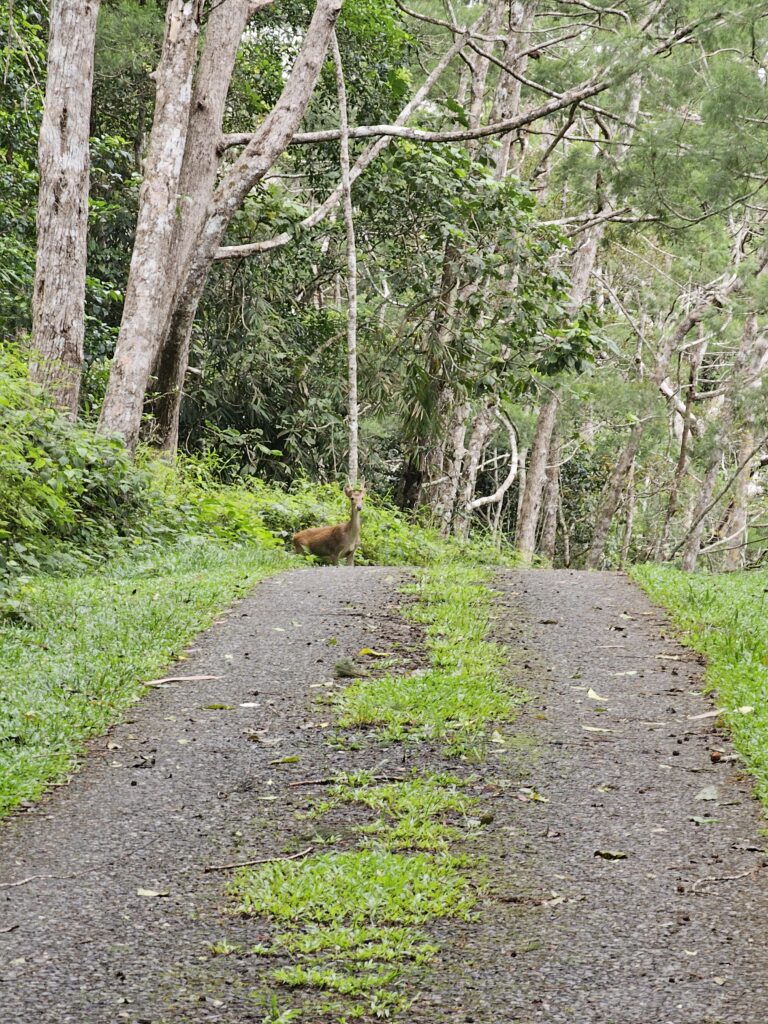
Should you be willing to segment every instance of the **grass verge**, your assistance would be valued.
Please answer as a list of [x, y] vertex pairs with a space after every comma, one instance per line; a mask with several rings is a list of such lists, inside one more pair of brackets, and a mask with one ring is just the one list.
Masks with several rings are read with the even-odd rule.
[[717, 706], [723, 708], [722, 719], [755, 779], [758, 796], [768, 808], [768, 623], [767, 614], [768, 572], [745, 572], [716, 575], [685, 573], [672, 568], [647, 565], [632, 569], [632, 576], [646, 591], [652, 600], [668, 609], [675, 623], [682, 631], [681, 641], [707, 657], [706, 684], [708, 691], [716, 691]]
[[[373, 774], [363, 771], [337, 776], [314, 805], [313, 817], [337, 813], [346, 804], [366, 811], [368, 820], [355, 826], [352, 850], [347, 833], [343, 848], [328, 849], [299, 860], [284, 860], [238, 871], [228, 890], [237, 912], [258, 917], [270, 926], [270, 940], [250, 952], [276, 960], [268, 975], [277, 986], [292, 993], [289, 1009], [276, 994], [253, 994], [271, 1009], [264, 1021], [331, 1021], [340, 1024], [359, 1019], [400, 1018], [408, 1011], [419, 977], [439, 950], [429, 933], [429, 923], [446, 918], [469, 920], [483, 888], [476, 876], [477, 859], [463, 856], [460, 844], [479, 835], [487, 818], [464, 780], [454, 774], [414, 775], [380, 782]], [[495, 726], [513, 719], [520, 696], [505, 686], [502, 673], [505, 652], [490, 640], [492, 596], [483, 570], [450, 561], [423, 572], [415, 591], [419, 600], [408, 613], [426, 627], [430, 666], [415, 674], [353, 681], [339, 700], [340, 727], [379, 726], [375, 739], [415, 742], [441, 738], [447, 753], [480, 760], [493, 742], [504, 743]]]
[[22, 802], [38, 797], [51, 782], [69, 774], [87, 738], [100, 733], [145, 692], [142, 681], [155, 675], [219, 612], [263, 577], [289, 564], [286, 555], [257, 545], [224, 543], [202, 538], [186, 539], [173, 545], [144, 550], [106, 564], [101, 570], [74, 577], [40, 576], [25, 584], [22, 594], [26, 623], [0, 622], [0, 815]]

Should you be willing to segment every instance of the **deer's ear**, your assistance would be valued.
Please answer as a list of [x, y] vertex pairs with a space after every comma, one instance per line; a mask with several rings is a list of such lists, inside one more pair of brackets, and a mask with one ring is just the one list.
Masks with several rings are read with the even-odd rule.
[[351, 498], [352, 494], [352, 489], [350, 485], [346, 485], [344, 489], [344, 493], [346, 496]]

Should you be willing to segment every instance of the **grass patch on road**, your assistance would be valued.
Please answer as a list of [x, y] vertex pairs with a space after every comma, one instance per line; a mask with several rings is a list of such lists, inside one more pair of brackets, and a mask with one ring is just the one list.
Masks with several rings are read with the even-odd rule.
[[[261, 992], [253, 998], [273, 1001], [265, 1022], [295, 1020], [344, 1024], [355, 1020], [404, 1019], [430, 962], [440, 950], [429, 934], [429, 925], [440, 919], [469, 920], [485, 888], [477, 876], [478, 859], [465, 856], [461, 844], [479, 836], [494, 815], [483, 814], [482, 801], [471, 794], [471, 780], [450, 772], [380, 778], [370, 771], [345, 772], [323, 785], [324, 793], [313, 803], [310, 817], [328, 815], [331, 824], [353, 805], [354, 829], [343, 828], [343, 847], [241, 870], [228, 888], [237, 912], [261, 918], [270, 928], [270, 939], [250, 952], [276, 960], [268, 978], [290, 994], [291, 1007], [279, 1012], [283, 996]], [[521, 697], [504, 680], [505, 649], [491, 640], [493, 594], [484, 569], [447, 560], [421, 573], [418, 585], [407, 590], [418, 598], [406, 613], [425, 627], [429, 666], [414, 673], [353, 680], [336, 701], [341, 728], [378, 727], [371, 741], [440, 741], [447, 754], [480, 761], [490, 748], [508, 750], [508, 743], [496, 730], [499, 723], [512, 721]], [[360, 809], [368, 811], [368, 820], [360, 822]]]
[[503, 738], [494, 735], [493, 725], [514, 720], [520, 699], [504, 682], [501, 674], [507, 655], [501, 646], [487, 639], [491, 626], [492, 593], [487, 587], [489, 572], [458, 562], [445, 562], [424, 574], [412, 591], [419, 599], [408, 611], [408, 616], [426, 627], [426, 645], [430, 658], [429, 668], [407, 675], [386, 675], [378, 679], [357, 679], [339, 695], [337, 703], [340, 714], [339, 725], [344, 728], [379, 726], [384, 740], [440, 740], [452, 754], [482, 760], [491, 742], [503, 743]]
[[253, 544], [229, 544], [197, 537], [118, 559], [96, 571], [73, 577], [41, 576], [26, 584], [20, 594], [28, 621], [23, 623], [0, 622], [0, 816], [24, 800], [36, 799], [52, 781], [68, 776], [87, 738], [101, 733], [146, 691], [142, 682], [157, 674], [219, 612], [263, 577], [290, 564], [284, 554]]
[[671, 568], [648, 565], [633, 569], [632, 576], [646, 591], [652, 600], [668, 609], [674, 622], [682, 631], [681, 641], [707, 657], [706, 683], [708, 690], [715, 691], [717, 706], [724, 708], [723, 719], [756, 782], [757, 791], [764, 805], [768, 804], [768, 572], [743, 572], [713, 575], [702, 573], [690, 574]]

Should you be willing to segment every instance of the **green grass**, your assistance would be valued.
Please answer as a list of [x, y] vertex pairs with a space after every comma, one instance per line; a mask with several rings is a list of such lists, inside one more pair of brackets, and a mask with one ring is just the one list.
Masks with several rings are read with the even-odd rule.
[[406, 1010], [412, 998], [396, 984], [434, 956], [438, 949], [415, 926], [443, 917], [468, 919], [477, 897], [455, 858], [421, 853], [406, 855], [379, 847], [372, 849], [318, 854], [301, 861], [282, 861], [239, 871], [228, 888], [239, 912], [264, 917], [278, 927], [269, 946], [256, 947], [252, 952], [269, 956], [289, 955], [291, 964], [271, 971], [274, 981], [289, 988], [331, 993], [344, 1000], [337, 1009], [344, 1019], [365, 1015], [386, 1016]]
[[386, 740], [418, 739], [441, 740], [452, 754], [482, 759], [493, 737], [493, 724], [513, 721], [521, 697], [505, 684], [501, 673], [507, 657], [502, 647], [486, 638], [490, 630], [493, 596], [487, 585], [488, 572], [466, 564], [446, 561], [423, 574], [416, 590], [420, 601], [409, 611], [410, 617], [426, 626], [426, 644], [430, 657], [429, 668], [409, 675], [386, 675], [375, 680], [363, 679], [350, 684], [338, 697], [339, 725], [346, 728], [378, 726]]
[[21, 801], [37, 798], [51, 782], [66, 776], [72, 769], [87, 738], [101, 733], [120, 717], [121, 712], [145, 693], [142, 681], [154, 677], [222, 609], [266, 575], [290, 564], [284, 554], [255, 545], [225, 543], [199, 538], [108, 562], [100, 571], [73, 577], [40, 576], [25, 584], [19, 595], [30, 624], [0, 623], [0, 814], [6, 813]]
[[[462, 782], [452, 777], [435, 776], [428, 778], [415, 777], [399, 782], [376, 784], [372, 776], [363, 772], [341, 780], [329, 790], [329, 798], [318, 805], [316, 809], [323, 814], [341, 804], [360, 804], [376, 812], [378, 816], [375, 821], [362, 827], [361, 832], [371, 844], [382, 845], [391, 850], [412, 850], [445, 851], [452, 842], [467, 838], [467, 818], [477, 801], [461, 790]], [[446, 817], [456, 819], [457, 825], [445, 821]]]
[[757, 791], [764, 805], [768, 808], [768, 572], [744, 572], [715, 575], [702, 573], [688, 574], [672, 568], [648, 565], [634, 569], [632, 575], [654, 601], [668, 609], [676, 625], [681, 629], [683, 642], [706, 656], [708, 664], [705, 677], [707, 689], [715, 692], [716, 705], [725, 709], [722, 719], [730, 731], [735, 744], [755, 778]]
[[467, 881], [459, 871], [453, 858], [420, 854], [406, 855], [379, 849], [320, 854], [301, 861], [276, 861], [257, 869], [242, 869], [233, 879], [229, 891], [236, 901], [236, 908], [240, 913], [261, 915], [278, 922], [296, 921], [361, 926], [417, 923], [444, 916], [466, 917], [475, 901]]

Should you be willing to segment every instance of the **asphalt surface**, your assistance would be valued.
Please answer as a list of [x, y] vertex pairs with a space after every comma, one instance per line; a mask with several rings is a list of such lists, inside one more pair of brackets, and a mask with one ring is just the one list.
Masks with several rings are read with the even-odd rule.
[[[540, 571], [501, 574], [496, 637], [510, 646], [510, 679], [531, 695], [507, 740], [483, 765], [452, 765], [471, 782], [490, 819], [484, 838], [470, 847], [490, 887], [472, 923], [440, 922], [432, 928], [443, 949], [433, 968], [419, 982], [407, 1024], [766, 1024], [768, 1020], [768, 888], [761, 813], [727, 743], [706, 717], [712, 701], [699, 693], [701, 664], [672, 640], [663, 616], [622, 575]], [[269, 965], [257, 957], [212, 957], [209, 944], [222, 940], [247, 946], [268, 938], [264, 923], [228, 915], [224, 873], [203, 867], [299, 851], [317, 827], [302, 816], [315, 789], [303, 783], [357, 768], [442, 770], [451, 765], [436, 747], [383, 747], [367, 736], [358, 751], [331, 747], [332, 713], [316, 697], [334, 689], [334, 664], [367, 646], [399, 651], [411, 668], [418, 663], [419, 634], [397, 615], [398, 589], [407, 573], [363, 567], [301, 570], [265, 581], [197, 642], [189, 658], [167, 673], [222, 677], [155, 688], [111, 734], [93, 744], [83, 770], [72, 781], [0, 827], [0, 1016], [1, 1024], [242, 1024], [266, 1019], [251, 993], [263, 989]], [[335, 1018], [309, 1016], [307, 1024], [335, 1024]]]

